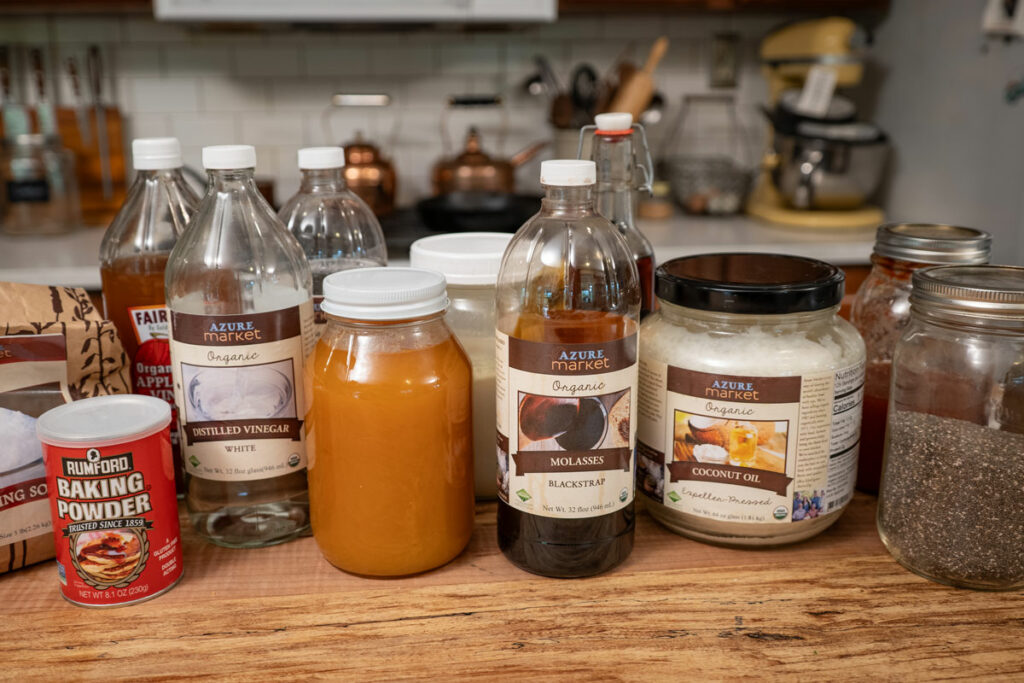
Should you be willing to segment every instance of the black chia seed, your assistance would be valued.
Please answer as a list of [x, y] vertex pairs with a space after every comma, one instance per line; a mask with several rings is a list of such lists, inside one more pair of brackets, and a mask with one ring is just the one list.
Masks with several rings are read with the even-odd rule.
[[1008, 589], [1024, 584], [1024, 435], [983, 427], [971, 422], [910, 411], [897, 411], [889, 422], [888, 450], [879, 498], [878, 521], [881, 537], [894, 557], [914, 571], [938, 581], [975, 588]]

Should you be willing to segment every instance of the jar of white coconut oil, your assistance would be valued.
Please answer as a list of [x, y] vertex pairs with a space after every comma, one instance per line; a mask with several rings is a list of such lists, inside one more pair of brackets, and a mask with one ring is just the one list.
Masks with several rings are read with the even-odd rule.
[[852, 498], [856, 475], [866, 347], [855, 328], [837, 315], [845, 284], [842, 270], [821, 261], [786, 255], [723, 253], [673, 259], [656, 270], [656, 294], [662, 307], [641, 325], [638, 411], [637, 484], [653, 517], [673, 531], [698, 540], [734, 546], [772, 546], [800, 541], [818, 534], [836, 521]]

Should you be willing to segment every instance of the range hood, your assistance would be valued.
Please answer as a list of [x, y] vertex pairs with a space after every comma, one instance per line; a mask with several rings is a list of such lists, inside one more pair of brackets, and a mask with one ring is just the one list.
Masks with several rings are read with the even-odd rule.
[[371, 22], [375, 23], [462, 22], [550, 22], [557, 18], [557, 0], [290, 0], [286, 2], [281, 0], [153, 0], [156, 19], [167, 21], [294, 22]]

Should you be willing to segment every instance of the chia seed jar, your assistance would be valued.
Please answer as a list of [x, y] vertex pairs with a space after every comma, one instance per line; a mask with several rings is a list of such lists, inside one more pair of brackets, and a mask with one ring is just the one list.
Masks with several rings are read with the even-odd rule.
[[880, 226], [877, 231], [870, 274], [858, 291], [852, 306], [850, 320], [864, 338], [867, 351], [861, 445], [858, 464], [857, 489], [877, 494], [881, 472], [891, 376], [893, 349], [910, 321], [909, 302], [912, 274], [918, 270], [936, 265], [973, 265], [989, 263], [991, 236], [977, 229], [939, 224], [895, 223]]
[[641, 324], [637, 460], [637, 483], [651, 516], [673, 531], [701, 541], [742, 547], [773, 546], [800, 541], [817, 535], [836, 521], [852, 498], [857, 463], [865, 350], [855, 328], [837, 315], [845, 284], [842, 270], [821, 261], [785, 255], [725, 253], [674, 259], [657, 268], [656, 293], [661, 307]]
[[1024, 389], [1024, 268], [982, 265], [933, 267], [914, 273], [910, 304], [911, 322], [895, 348], [885, 450], [877, 519], [881, 539], [895, 559], [908, 569], [936, 582], [974, 589], [1007, 590], [1024, 586]]

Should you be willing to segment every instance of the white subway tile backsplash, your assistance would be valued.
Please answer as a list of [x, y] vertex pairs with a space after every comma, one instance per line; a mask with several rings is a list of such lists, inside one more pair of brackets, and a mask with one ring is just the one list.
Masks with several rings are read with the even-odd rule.
[[437, 55], [433, 46], [423, 45], [401, 45], [390, 44], [371, 47], [371, 61], [372, 73], [379, 76], [399, 76], [424, 75], [434, 73], [437, 68]]
[[495, 40], [491, 42], [465, 45], [455, 44], [444, 45], [440, 47], [440, 68], [442, 72], [454, 75], [490, 75], [497, 76], [502, 68], [500, 44]]
[[164, 56], [167, 72], [175, 76], [198, 76], [215, 75], [229, 73], [231, 66], [231, 52], [229, 48], [224, 46], [203, 46], [188, 44], [169, 44], [164, 46]]
[[317, 77], [345, 75], [368, 75], [371, 71], [370, 59], [371, 51], [368, 47], [359, 45], [309, 45], [304, 48], [304, 75]]
[[289, 76], [296, 77], [301, 75], [300, 60], [300, 52], [298, 46], [259, 46], [234, 47], [234, 72], [241, 76]]
[[0, 44], [24, 45], [43, 44], [50, 40], [50, 24], [47, 19], [39, 18], [17, 18], [6, 16], [0, 22]]
[[264, 79], [234, 78], [225, 73], [193, 79], [198, 85], [203, 111], [223, 111], [236, 112], [265, 111], [269, 106], [270, 101], [267, 84]]
[[114, 72], [117, 76], [158, 77], [163, 74], [161, 49], [156, 46], [120, 45], [111, 50]]
[[125, 83], [130, 96], [133, 110], [139, 112], [174, 114], [199, 111], [199, 90], [196, 80], [182, 77], [160, 78], [126, 78]]
[[200, 147], [223, 144], [251, 144], [247, 138], [240, 132], [236, 115], [232, 114], [219, 114], [203, 113], [201, 114], [182, 114], [173, 117], [171, 127], [173, 136], [178, 138], [183, 146]]
[[303, 144], [303, 126], [301, 117], [288, 113], [267, 113], [251, 112], [241, 117], [241, 137], [249, 144], [275, 145], [297, 147]]
[[128, 129], [126, 137], [129, 139], [151, 137], [164, 137], [173, 136], [174, 134], [171, 124], [171, 116], [164, 114], [149, 114], [137, 113], [132, 116], [128, 122]]
[[59, 43], [69, 42], [108, 43], [115, 43], [122, 40], [122, 25], [120, 20], [103, 17], [57, 16], [53, 21], [53, 38]]
[[123, 32], [125, 41], [151, 44], [165, 42], [190, 42], [192, 31], [188, 25], [169, 22], [158, 22], [152, 19], [140, 18], [127, 18], [123, 20]]

